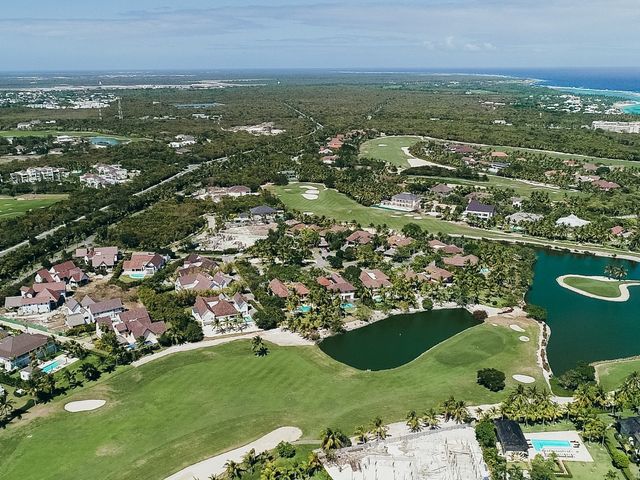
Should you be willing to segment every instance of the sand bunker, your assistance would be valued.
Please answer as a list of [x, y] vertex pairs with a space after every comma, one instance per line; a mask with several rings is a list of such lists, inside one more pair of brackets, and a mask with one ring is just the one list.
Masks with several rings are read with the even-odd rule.
[[557, 283], [564, 288], [587, 297], [612, 302], [627, 302], [630, 298], [629, 286], [640, 286], [640, 282], [634, 282], [630, 281], [627, 283], [619, 285], [620, 296], [616, 297], [607, 297], [594, 294], [569, 285], [565, 281], [568, 277], [592, 279], [604, 282], [614, 282], [617, 280], [602, 276], [593, 276], [577, 275], [565, 275], [561, 276], [556, 279]]
[[106, 400], [85, 400], [83, 401], [76, 401], [65, 404], [64, 409], [69, 412], [75, 413], [78, 412], [91, 411], [100, 408], [106, 404]]
[[387, 144], [378, 144], [378, 147], [387, 147]]
[[526, 384], [534, 383], [536, 379], [530, 376], [518, 374], [516, 374], [511, 377], [518, 382]]
[[318, 190], [318, 187], [313, 185], [300, 185], [299, 188], [307, 190]]
[[306, 194], [302, 194], [303, 198], [307, 199], [308, 200], [316, 200], [319, 198], [317, 194], [308, 194], [304, 193]]
[[529, 342], [530, 340], [530, 338], [526, 336], [520, 336], [519, 339], [520, 341], [525, 342]]
[[521, 333], [526, 331], [523, 328], [516, 324], [511, 324], [510, 327], [513, 330]]

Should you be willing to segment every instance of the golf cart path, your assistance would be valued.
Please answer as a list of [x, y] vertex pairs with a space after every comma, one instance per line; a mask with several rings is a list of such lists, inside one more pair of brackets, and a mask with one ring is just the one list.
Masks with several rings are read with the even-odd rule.
[[241, 462], [244, 455], [254, 448], [256, 454], [271, 450], [277, 446], [280, 442], [292, 442], [298, 440], [302, 435], [302, 431], [296, 427], [287, 426], [279, 428], [250, 443], [230, 451], [220, 454], [197, 463], [185, 468], [174, 474], [166, 478], [166, 480], [192, 480], [195, 478], [204, 479], [209, 478], [213, 474], [217, 475], [223, 473], [225, 469], [225, 463], [228, 461]]

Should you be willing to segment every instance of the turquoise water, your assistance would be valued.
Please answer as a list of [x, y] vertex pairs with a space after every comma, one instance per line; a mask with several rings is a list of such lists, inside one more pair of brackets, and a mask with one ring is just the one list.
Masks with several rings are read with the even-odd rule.
[[627, 106], [622, 108], [623, 113], [640, 115], [640, 93], [628, 91], [614, 90], [581, 88], [565, 87], [554, 87], [555, 89], [579, 95], [587, 95], [605, 97], [610, 97], [637, 102], [636, 104]]
[[59, 367], [59, 361], [57, 360], [55, 360], [41, 368], [41, 372], [42, 371], [45, 373], [50, 373], [58, 367]]
[[545, 448], [572, 448], [572, 445], [570, 441], [562, 440], [554, 440], [536, 439], [532, 439], [531, 442], [533, 447], [536, 451], [541, 452]]
[[466, 329], [479, 324], [465, 309], [447, 309], [409, 314], [395, 315], [355, 330], [327, 338], [318, 344], [321, 350], [336, 360], [361, 370], [382, 370], [398, 367], [413, 360], [432, 347]]
[[[594, 275], [603, 275], [607, 265], [614, 262], [609, 258], [556, 252], [549, 250], [538, 250], [535, 268], [533, 286], [527, 294], [527, 301], [541, 306], [547, 309], [547, 322], [551, 329], [551, 334], [547, 350], [549, 362], [554, 374], [558, 375], [571, 368], [581, 361], [590, 362], [628, 357], [640, 354], [640, 315], [640, 291], [638, 287], [630, 289], [630, 299], [626, 302], [612, 302], [590, 298], [561, 287], [556, 280], [559, 276], [569, 274]], [[621, 264], [628, 270], [628, 279], [640, 279], [640, 263], [618, 260], [615, 262]]]
[[115, 138], [111, 137], [95, 136], [97, 137], [91, 137], [90, 140], [91, 144], [95, 145], [108, 146], [113, 146], [118, 145], [122, 142], [121, 141]]
[[307, 313], [311, 311], [311, 306], [305, 305], [301, 305], [303, 306], [298, 307], [298, 310], [302, 313]]
[[133, 279], [144, 279], [146, 275], [145, 273], [132, 273], [128, 275], [130, 276], [129, 277]]
[[341, 306], [342, 309], [347, 310], [355, 307], [353, 303], [342, 303]]

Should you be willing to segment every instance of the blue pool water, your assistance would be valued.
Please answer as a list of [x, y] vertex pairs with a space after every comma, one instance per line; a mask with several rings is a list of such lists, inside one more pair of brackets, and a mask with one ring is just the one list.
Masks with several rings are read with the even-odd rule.
[[301, 305], [303, 306], [298, 307], [298, 310], [302, 313], [307, 313], [311, 311], [311, 306], [305, 305]]
[[571, 442], [564, 440], [552, 440], [536, 439], [532, 439], [531, 442], [535, 450], [539, 452], [546, 448], [572, 448]]
[[47, 374], [52, 372], [54, 370], [59, 366], [59, 364], [58, 360], [55, 360], [50, 363], [42, 367], [41, 370], [42, 371]]
[[354, 308], [354, 304], [352, 303], [343, 303], [342, 305], [341, 303], [341, 308], [346, 310], [349, 309]]
[[143, 279], [145, 278], [146, 274], [144, 273], [132, 273], [128, 275], [130, 278], [138, 280]]
[[98, 136], [94, 137], [91, 137], [90, 140], [91, 144], [95, 145], [106, 146], [111, 146], [118, 145], [121, 143], [118, 139], [110, 137], [107, 137]]

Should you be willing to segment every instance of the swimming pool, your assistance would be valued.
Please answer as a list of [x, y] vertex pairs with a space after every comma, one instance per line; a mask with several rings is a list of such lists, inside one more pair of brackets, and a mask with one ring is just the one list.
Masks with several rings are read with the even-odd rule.
[[345, 310], [354, 308], [354, 304], [352, 303], [342, 303], [341, 306], [341, 308]]
[[531, 439], [531, 443], [533, 447], [536, 451], [540, 452], [544, 449], [565, 448], [572, 448], [572, 445], [570, 441], [564, 440], [537, 439]]
[[144, 273], [132, 273], [128, 275], [130, 278], [138, 280], [143, 279], [145, 278], [146, 274]]
[[54, 372], [60, 365], [59, 360], [56, 359], [46, 364], [40, 368], [43, 372], [48, 374]]
[[311, 311], [311, 306], [307, 305], [301, 305], [303, 306], [299, 306], [298, 309], [301, 313], [307, 313]]

